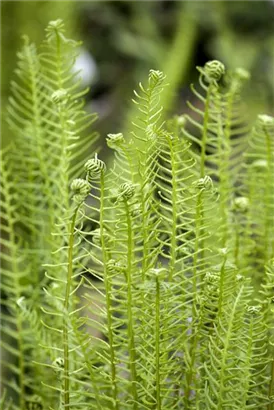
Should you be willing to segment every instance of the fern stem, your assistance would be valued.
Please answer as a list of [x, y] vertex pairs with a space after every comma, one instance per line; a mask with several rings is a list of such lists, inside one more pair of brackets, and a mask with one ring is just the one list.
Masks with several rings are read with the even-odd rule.
[[61, 64], [60, 65], [61, 57], [61, 49], [60, 38], [59, 34], [57, 30], [55, 30], [56, 38], [56, 51], [57, 69], [57, 77], [58, 85], [59, 89], [62, 89], [62, 81]]
[[223, 129], [222, 112], [218, 116], [218, 157], [220, 158], [219, 181], [220, 202], [221, 218], [221, 247], [224, 248], [227, 246], [228, 234], [228, 195], [230, 191], [229, 188], [229, 167], [230, 145], [230, 132], [231, 122], [233, 95], [229, 97], [228, 106], [228, 110], [225, 122], [224, 131]]
[[[203, 323], [203, 315], [198, 320], [197, 326], [192, 328], [194, 333], [192, 342], [189, 350], [188, 357], [191, 358], [190, 364], [186, 370], [186, 386], [184, 390], [184, 398], [185, 408], [188, 409], [191, 404], [190, 394], [193, 389], [195, 393], [195, 398], [196, 406], [198, 405], [199, 395], [198, 396], [197, 382], [195, 366], [198, 354], [199, 354], [198, 345], [200, 340], [202, 336], [201, 334], [201, 330]], [[204, 362], [202, 359], [198, 361], [202, 363]], [[193, 317], [191, 322], [194, 322]], [[194, 386], [193, 384], [194, 381]]]
[[270, 209], [271, 203], [271, 193], [272, 185], [271, 183], [273, 176], [271, 172], [271, 168], [273, 168], [273, 159], [272, 155], [273, 155], [271, 147], [271, 137], [265, 127], [266, 146], [267, 150], [267, 169], [266, 178], [265, 185], [266, 183], [265, 202], [266, 206], [265, 219], [265, 234], [266, 248], [265, 263], [269, 262], [269, 259], [273, 257], [274, 245], [273, 239], [270, 241], [270, 231], [273, 226], [273, 222], [272, 213]]
[[224, 257], [224, 260], [221, 266], [220, 275], [219, 290], [218, 309], [218, 314], [221, 315], [223, 304], [224, 291], [225, 285], [224, 280], [225, 282], [225, 266], [227, 258], [226, 254]]
[[236, 219], [235, 228], [235, 243], [234, 254], [234, 258], [235, 266], [239, 268], [239, 259], [240, 241], [240, 231], [239, 227], [237, 223], [238, 222]]
[[[63, 172], [59, 175], [61, 186], [69, 186], [68, 171], [69, 158], [68, 155], [68, 140], [66, 119], [64, 113], [66, 110], [61, 105], [58, 109], [60, 124], [60, 129], [61, 133], [60, 137], [62, 145], [62, 151], [60, 154], [60, 168]], [[61, 52], [61, 46], [60, 35], [56, 29], [56, 49], [57, 71], [57, 76], [58, 88], [61, 89], [64, 87], [63, 80], [61, 60], [62, 59]], [[62, 192], [63, 205], [64, 209], [69, 209], [69, 195], [64, 195], [64, 192]]]
[[156, 367], [156, 408], [157, 410], [161, 410], [162, 406], [161, 405], [161, 387], [160, 366], [160, 287], [159, 278], [157, 274], [156, 277], [156, 297], [155, 318], [155, 345]]
[[[198, 322], [198, 328], [195, 329], [195, 327], [197, 312], [195, 305], [195, 299], [192, 302], [192, 324], [194, 324], [192, 328], [195, 333], [193, 342], [191, 344], [189, 351], [189, 356], [191, 359], [191, 363], [186, 375], [186, 385], [184, 397], [184, 401], [187, 409], [190, 404], [190, 397], [191, 387], [194, 375], [195, 370], [194, 369], [196, 359], [198, 339], [199, 339], [199, 334], [200, 322]], [[196, 203], [195, 226], [195, 245], [193, 261], [193, 278], [192, 282], [193, 290], [192, 289], [193, 295], [197, 295], [197, 286], [198, 282], [197, 279], [198, 263], [198, 259], [199, 249], [201, 249], [200, 242], [200, 234], [203, 204], [202, 203], [202, 192], [199, 192]]]
[[147, 244], [148, 232], [147, 228], [149, 220], [148, 221], [146, 207], [146, 203], [143, 190], [142, 189], [141, 202], [141, 207], [143, 217], [142, 224], [142, 229], [143, 245], [143, 249], [142, 268], [142, 282], [144, 283], [146, 277], [147, 265], [148, 253]]
[[[17, 276], [18, 272], [20, 272], [18, 264], [16, 244], [15, 229], [13, 221], [15, 221], [11, 211], [12, 207], [12, 199], [10, 193], [10, 185], [8, 181], [9, 177], [6, 173], [4, 169], [4, 163], [2, 166], [2, 177], [5, 182], [6, 187], [5, 194], [5, 199], [7, 203], [6, 209], [7, 215], [7, 219], [10, 229], [9, 228], [10, 236], [10, 241], [12, 245], [11, 250], [12, 270], [15, 282], [16, 301], [21, 297], [20, 288], [20, 280]], [[23, 409], [25, 405], [25, 386], [24, 382], [25, 376], [25, 364], [24, 360], [23, 337], [22, 338], [23, 331], [23, 327], [22, 320], [19, 313], [16, 317], [16, 324], [18, 337], [17, 341], [19, 354], [18, 356], [19, 374], [19, 385], [20, 391], [19, 398], [20, 408]]]
[[274, 359], [272, 359], [271, 364], [271, 378], [269, 386], [269, 392], [268, 394], [270, 402], [268, 405], [268, 410], [273, 410], [273, 406], [274, 402], [273, 403], [274, 387]]
[[174, 274], [175, 270], [176, 258], [176, 254], [177, 240], [176, 235], [177, 229], [176, 225], [177, 217], [177, 179], [177, 175], [176, 171], [177, 171], [176, 163], [173, 150], [172, 142], [169, 138], [169, 144], [171, 159], [172, 181], [172, 221], [171, 244], [171, 257], [169, 265], [169, 281], [172, 281]]
[[228, 351], [231, 343], [233, 343], [232, 338], [232, 334], [234, 322], [235, 315], [242, 296], [243, 291], [243, 287], [241, 287], [234, 303], [232, 309], [230, 316], [226, 333], [226, 337], [224, 342], [224, 346], [222, 350], [222, 356], [220, 372], [218, 377], [219, 381], [219, 389], [217, 399], [218, 399], [217, 408], [218, 410], [222, 410], [224, 405], [225, 400], [224, 396], [226, 392], [225, 379], [225, 374], [227, 361]]
[[200, 337], [200, 331], [202, 323], [200, 320], [195, 330], [194, 339], [194, 340], [190, 348], [189, 355], [191, 359], [190, 365], [188, 369], [186, 371], [186, 386], [184, 392], [184, 398], [185, 408], [188, 409], [191, 403], [190, 400], [190, 396], [192, 387], [195, 391], [196, 396], [195, 398], [197, 403], [198, 401], [198, 391], [193, 387], [192, 386], [193, 379], [195, 375], [195, 368], [194, 368], [197, 356], [197, 348]]
[[141, 211], [143, 216], [142, 219], [142, 228], [143, 246], [142, 269], [142, 281], [144, 282], [146, 279], [146, 273], [150, 266], [150, 257], [149, 259], [150, 251], [150, 246], [149, 236], [150, 230], [149, 226], [151, 218], [151, 204], [150, 200], [151, 196], [150, 193], [152, 189], [152, 177], [149, 172], [153, 165], [149, 160], [149, 155], [150, 149], [145, 154], [144, 162], [140, 161], [141, 177]]
[[115, 410], [119, 410], [119, 405], [118, 392], [116, 371], [116, 367], [115, 365], [116, 361], [114, 341], [113, 332], [112, 307], [111, 296], [111, 284], [108, 277], [107, 265], [108, 257], [105, 240], [104, 233], [104, 213], [105, 209], [104, 200], [104, 191], [105, 187], [104, 178], [104, 174], [105, 173], [101, 172], [100, 183], [101, 187], [100, 208], [100, 234], [102, 250], [103, 257], [104, 275], [104, 281], [106, 293], [106, 302], [107, 318], [108, 334], [110, 353], [111, 377], [112, 383], [112, 387], [111, 389], [114, 403], [115, 403], [113, 407]]
[[[197, 294], [198, 278], [198, 261], [199, 253], [204, 251], [203, 250], [203, 240], [201, 241], [202, 232], [203, 206], [202, 196], [202, 192], [199, 192], [196, 203], [195, 225], [195, 245], [193, 261], [193, 294]], [[195, 311], [192, 313], [195, 314]]]
[[25, 395], [24, 376], [25, 369], [24, 362], [23, 342], [23, 341], [21, 336], [23, 328], [22, 324], [22, 320], [18, 318], [17, 320], [18, 340], [18, 345], [20, 354], [19, 359], [20, 379], [19, 383], [20, 387], [20, 399], [19, 397], [21, 407], [24, 406], [25, 402]]
[[64, 404], [67, 410], [71, 409], [70, 408], [70, 393], [69, 388], [70, 390], [69, 367], [69, 353], [68, 330], [68, 325], [66, 319], [68, 312], [69, 308], [69, 304], [70, 294], [72, 284], [73, 262], [74, 232], [77, 214], [80, 206], [79, 204], [74, 211], [71, 223], [70, 230], [69, 238], [68, 255], [68, 265], [66, 285], [64, 305], [63, 333], [63, 343], [64, 365]]
[[[196, 203], [195, 229], [195, 245], [193, 261], [193, 278], [192, 282], [193, 290], [192, 289], [193, 295], [197, 295], [197, 288], [198, 282], [197, 278], [198, 272], [198, 261], [199, 249], [203, 249], [203, 245], [200, 244], [201, 231], [203, 212], [202, 192], [199, 192]], [[194, 374], [194, 369], [196, 357], [196, 352], [198, 340], [198, 332], [195, 332], [194, 341], [191, 343], [189, 355], [191, 358], [191, 362], [189, 370], [187, 373], [186, 379], [187, 385], [185, 393], [185, 401], [187, 407], [189, 404], [189, 397], [191, 389], [191, 385], [193, 380]], [[195, 305], [195, 299], [192, 302], [192, 324], [195, 324], [196, 320], [197, 312]], [[195, 329], [193, 326], [193, 332]]]
[[205, 170], [206, 152], [207, 136], [209, 121], [209, 111], [211, 99], [211, 94], [214, 86], [211, 82], [208, 88], [206, 96], [204, 113], [203, 122], [202, 142], [201, 151], [200, 172], [200, 178], [203, 178], [205, 175]]
[[127, 258], [127, 299], [128, 307], [127, 305], [128, 333], [128, 346], [130, 361], [131, 385], [131, 392], [134, 400], [133, 409], [138, 410], [138, 405], [137, 403], [138, 397], [136, 385], [137, 378], [136, 365], [136, 357], [135, 338], [133, 326], [132, 303], [132, 266], [133, 244], [133, 236], [131, 220], [129, 206], [126, 200], [124, 200], [127, 222], [128, 245]]
[[244, 384], [243, 395], [243, 401], [242, 399], [243, 408], [247, 407], [249, 392], [251, 381], [252, 383], [250, 370], [252, 367], [253, 363], [251, 363], [252, 359], [252, 352], [254, 333], [254, 319], [252, 314], [251, 319], [251, 320], [249, 324], [249, 332], [247, 340], [248, 340], [248, 345], [246, 350], [247, 354], [246, 353], [247, 363], [246, 361], [245, 366], [248, 370], [248, 378], [247, 376], [243, 377]]

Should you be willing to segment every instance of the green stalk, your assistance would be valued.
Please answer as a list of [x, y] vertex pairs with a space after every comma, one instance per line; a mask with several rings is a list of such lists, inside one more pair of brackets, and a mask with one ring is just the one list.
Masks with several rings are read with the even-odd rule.
[[[196, 236], [195, 243], [195, 247], [193, 261], [193, 282], [192, 280], [193, 288], [193, 295], [197, 295], [197, 286], [198, 282], [197, 277], [197, 273], [198, 255], [200, 246], [199, 245], [199, 241], [201, 229], [202, 215], [203, 208], [202, 195], [201, 191], [198, 195], [196, 205], [195, 228]], [[196, 353], [199, 334], [198, 329], [196, 333], [193, 326], [193, 332], [195, 332], [194, 340], [191, 343], [189, 356], [191, 357], [191, 363], [189, 371], [186, 372], [186, 386], [184, 398], [185, 405], [188, 406], [189, 404], [189, 397], [191, 389], [191, 386], [194, 375], [194, 368], [196, 357]], [[196, 313], [195, 302], [193, 299], [192, 306], [192, 323], [195, 324]]]
[[[202, 322], [203, 321], [199, 321], [198, 325], [195, 331], [194, 340], [191, 346], [189, 356], [191, 357], [191, 361], [190, 365], [189, 370], [186, 370], [186, 386], [185, 390], [184, 399], [185, 408], [188, 409], [191, 403], [190, 402], [190, 393], [192, 388], [193, 390], [192, 383], [194, 375], [194, 368], [197, 355], [197, 348], [200, 337], [200, 333]], [[198, 391], [195, 391], [196, 396], [198, 396]], [[198, 399], [198, 397], [195, 398]]]
[[[204, 239], [200, 243], [199, 240], [200, 236], [203, 236], [203, 227], [202, 229], [204, 212], [203, 206], [202, 195], [202, 191], [198, 196], [196, 206], [196, 219], [195, 217], [196, 225], [196, 232], [199, 232], [199, 235], [196, 236], [195, 246], [194, 267], [194, 291], [196, 294], [197, 284], [197, 268], [198, 254], [198, 250], [201, 249], [200, 253], [200, 257], [203, 261], [204, 257]], [[205, 103], [205, 108], [203, 122], [202, 142], [201, 151], [200, 174], [200, 178], [204, 178], [205, 176], [206, 147], [207, 141], [207, 136], [209, 121], [209, 110], [210, 108], [211, 94], [215, 84], [211, 83], [210, 82], [207, 92]]]
[[254, 333], [254, 320], [253, 315], [251, 315], [251, 319], [249, 324], [250, 326], [249, 327], [248, 344], [246, 352], [246, 356], [249, 362], [245, 363], [245, 366], [249, 371], [248, 377], [245, 375], [243, 378], [244, 385], [243, 394], [243, 401], [242, 399], [243, 408], [246, 408], [246, 404], [248, 403], [249, 390], [251, 386], [252, 388], [251, 381], [252, 383], [251, 377], [252, 375], [250, 370], [252, 367], [253, 363], [251, 363], [252, 353], [252, 349]]
[[240, 241], [240, 230], [238, 226], [238, 222], [236, 217], [235, 228], [235, 242], [234, 255], [234, 259], [235, 265], [238, 269], [239, 267], [239, 259]]
[[135, 338], [133, 325], [132, 304], [132, 269], [133, 243], [133, 234], [132, 229], [131, 218], [128, 204], [125, 198], [124, 203], [125, 207], [127, 222], [128, 245], [127, 260], [127, 296], [128, 332], [128, 347], [130, 362], [131, 384], [131, 392], [134, 400], [133, 409], [138, 410], [138, 406], [137, 402], [138, 400], [138, 396], [136, 386], [137, 377], [136, 366], [136, 357]]
[[177, 171], [176, 160], [173, 150], [172, 142], [169, 138], [169, 146], [171, 158], [172, 180], [172, 218], [173, 224], [172, 222], [171, 242], [171, 246], [170, 250], [171, 254], [171, 259], [169, 265], [169, 281], [171, 282], [173, 278], [175, 272], [176, 256], [176, 249], [177, 245], [176, 236], [177, 225], [176, 227], [177, 215], [177, 190], [176, 169]]
[[[193, 330], [194, 333], [193, 340], [190, 347], [189, 357], [191, 357], [191, 361], [189, 369], [186, 374], [186, 379], [185, 400], [184, 398], [186, 409], [190, 404], [190, 394], [192, 388], [196, 391], [196, 403], [198, 398], [198, 391], [196, 387], [197, 383], [196, 377], [194, 380], [195, 372], [194, 367], [198, 352], [197, 350], [200, 337], [201, 333], [201, 327], [203, 322], [201, 318], [198, 323], [198, 325]], [[225, 271], [226, 255], [224, 261], [221, 268], [220, 279], [220, 296], [218, 302], [218, 311], [220, 314], [222, 307], [223, 301], [223, 297], [224, 279]], [[194, 276], [196, 275], [197, 267], [196, 265], [197, 261], [196, 252], [195, 252], [194, 261]], [[196, 317], [196, 310], [193, 302], [192, 313], [193, 322], [195, 322], [194, 318]], [[197, 292], [197, 288], [196, 279], [193, 278], [194, 290], [194, 294], [198, 293]], [[197, 208], [200, 212], [201, 208], [202, 204], [200, 193], [198, 202], [199, 206]], [[197, 218], [200, 218], [200, 214], [201, 213], [196, 214], [196, 220], [198, 220]], [[194, 382], [196, 386], [192, 387], [192, 382]], [[195, 246], [195, 251], [200, 248]], [[205, 362], [202, 358], [201, 363]], [[200, 227], [200, 223], [198, 231], [199, 233]], [[196, 241], [196, 244], [200, 241]]]
[[[220, 201], [221, 227], [221, 247], [224, 248], [227, 246], [228, 237], [229, 233], [228, 226], [228, 195], [230, 190], [229, 181], [232, 178], [229, 178], [229, 160], [231, 148], [230, 145], [231, 116], [232, 114], [232, 104], [234, 95], [231, 95], [228, 101], [228, 110], [226, 118], [224, 122], [225, 126], [223, 131], [222, 114], [218, 115], [218, 157], [220, 158], [219, 173], [219, 183]], [[225, 148], [223, 145], [225, 142]]]
[[[193, 294], [197, 294], [197, 286], [198, 282], [197, 273], [197, 269], [198, 259], [199, 249], [202, 249], [202, 245], [200, 245], [200, 241], [201, 229], [203, 214], [203, 209], [202, 192], [199, 192], [196, 203], [195, 224], [195, 232], [196, 236], [195, 241], [195, 247], [193, 259]], [[195, 314], [195, 312], [192, 313]]]
[[68, 314], [70, 293], [72, 284], [73, 262], [74, 232], [77, 214], [80, 206], [79, 204], [74, 211], [71, 223], [69, 236], [68, 257], [68, 264], [66, 285], [64, 305], [63, 333], [63, 344], [64, 366], [64, 403], [66, 410], [70, 410], [70, 393], [69, 388], [70, 390], [69, 369], [69, 354], [68, 331], [68, 327], [66, 319], [66, 315]]
[[211, 98], [211, 94], [214, 86], [213, 83], [210, 83], [208, 88], [205, 102], [205, 106], [203, 122], [202, 142], [201, 151], [200, 173], [200, 178], [203, 178], [205, 175], [205, 169], [206, 151], [207, 137], [209, 118], [209, 110]]
[[220, 274], [219, 294], [218, 307], [218, 314], [221, 315], [223, 306], [223, 301], [225, 280], [225, 265], [227, 260], [227, 256], [225, 254], [224, 259], [224, 260], [221, 267]]
[[266, 128], [264, 128], [266, 140], [267, 158], [267, 171], [265, 185], [266, 183], [265, 202], [266, 206], [265, 219], [265, 238], [267, 246], [266, 251], [265, 263], [269, 262], [269, 259], [273, 257], [274, 246], [274, 242], [269, 240], [271, 236], [271, 226], [273, 226], [271, 223], [273, 215], [271, 215], [271, 210], [269, 209], [271, 204], [271, 189], [273, 190], [271, 182], [273, 177], [272, 172], [271, 174], [271, 169], [273, 169], [273, 160], [274, 162], [273, 155], [271, 144], [271, 137], [268, 132]]
[[115, 403], [113, 407], [115, 410], [119, 410], [119, 406], [118, 391], [117, 383], [116, 368], [115, 363], [116, 361], [115, 350], [113, 332], [112, 308], [111, 295], [111, 284], [108, 277], [107, 265], [108, 257], [105, 240], [104, 233], [104, 190], [105, 186], [104, 181], [104, 174], [105, 173], [101, 172], [100, 182], [101, 186], [100, 209], [100, 234], [102, 249], [103, 256], [104, 276], [104, 281], [106, 293], [107, 322], [108, 330], [108, 335], [110, 351], [111, 372], [112, 386], [112, 394], [114, 403]]
[[[62, 147], [63, 151], [62, 151], [60, 159], [60, 163], [59, 165], [61, 170], [63, 170], [59, 177], [61, 180], [63, 186], [68, 186], [69, 182], [68, 177], [68, 172], [69, 156], [67, 150], [68, 146], [67, 135], [67, 126], [66, 122], [68, 118], [64, 114], [64, 110], [61, 105], [59, 108], [59, 117], [61, 129], [60, 138], [63, 145]], [[61, 59], [61, 49], [60, 38], [58, 32], [56, 32], [56, 46], [57, 72], [58, 88], [62, 90], [63, 86], [61, 64], [60, 65]], [[63, 199], [64, 203], [63, 204], [64, 209], [69, 209], [69, 195], [66, 195]]]
[[[19, 355], [18, 359], [19, 365], [19, 383], [20, 391], [19, 398], [20, 408], [24, 409], [25, 403], [25, 393], [26, 395], [24, 382], [25, 376], [25, 363], [24, 358], [23, 339], [22, 335], [23, 331], [23, 325], [22, 320], [19, 313], [16, 317], [16, 325], [18, 333], [18, 347]], [[17, 275], [19, 268], [17, 260], [16, 244], [15, 231], [13, 224], [11, 222], [10, 236], [10, 240], [13, 245], [11, 249], [12, 250], [11, 254], [12, 258], [12, 270], [15, 274], [14, 277], [16, 281], [15, 289], [20, 289], [21, 287], [20, 282], [20, 278], [18, 281]], [[12, 202], [9, 193], [8, 188], [5, 196], [9, 205], [7, 207], [7, 220], [12, 221], [14, 220], [10, 211], [12, 208], [11, 204]], [[20, 291], [17, 291], [16, 300], [18, 300], [21, 296]]]
[[146, 277], [146, 273], [148, 266], [148, 258], [149, 252], [148, 245], [148, 241], [149, 231], [148, 233], [149, 215], [151, 215], [147, 212], [146, 207], [147, 202], [145, 196], [144, 189], [142, 189], [141, 196], [141, 202], [142, 216], [143, 214], [142, 221], [142, 227], [143, 247], [142, 268], [142, 281], [144, 284]]
[[156, 366], [156, 408], [157, 410], [161, 410], [162, 406], [161, 405], [161, 387], [160, 366], [160, 287], [159, 278], [157, 274], [156, 277], [156, 299], [155, 320], [155, 344]]
[[269, 399], [271, 400], [268, 406], [267, 410], [273, 410], [273, 404], [274, 386], [274, 359], [272, 359], [271, 366], [271, 378], [269, 386]]
[[234, 343], [231, 339], [233, 330], [234, 320], [237, 310], [238, 305], [242, 297], [243, 287], [242, 287], [239, 292], [233, 305], [229, 320], [223, 349], [222, 350], [222, 356], [220, 372], [218, 376], [220, 384], [219, 386], [218, 397], [217, 409], [222, 410], [224, 405], [225, 400], [226, 388], [225, 374], [228, 352], [231, 343]]

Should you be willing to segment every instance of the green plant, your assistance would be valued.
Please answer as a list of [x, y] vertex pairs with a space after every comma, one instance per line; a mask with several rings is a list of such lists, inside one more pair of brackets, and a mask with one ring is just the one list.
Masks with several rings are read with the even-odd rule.
[[[161, 94], [166, 86], [163, 72], [150, 70], [147, 86], [141, 84], [133, 99], [139, 110], [130, 138], [120, 133], [107, 135], [107, 144], [114, 152], [114, 164], [109, 168], [96, 154], [96, 134], [78, 137], [96, 119], [84, 113], [77, 76], [72, 70], [78, 44], [64, 36], [63, 22], [59, 20], [48, 23], [46, 39], [39, 52], [26, 40], [19, 57], [17, 82], [13, 82], [9, 109], [9, 122], [16, 135], [15, 146], [5, 150], [2, 162], [2, 239], [2, 357], [5, 391], [1, 404], [3, 409], [167, 409], [272, 409], [274, 392], [273, 333], [273, 182], [273, 154], [274, 119], [267, 115], [260, 115], [251, 132], [240, 101], [240, 91], [249, 74], [242, 68], [226, 75], [224, 65], [218, 61], [212, 61], [200, 68], [199, 87], [191, 87], [198, 103], [189, 105], [193, 115], [175, 117], [164, 123], [161, 117]], [[93, 154], [86, 152], [91, 144]]]

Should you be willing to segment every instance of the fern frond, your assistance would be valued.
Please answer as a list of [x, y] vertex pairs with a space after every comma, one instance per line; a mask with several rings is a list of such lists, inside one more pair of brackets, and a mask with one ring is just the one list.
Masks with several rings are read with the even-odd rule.
[[257, 277], [253, 279], [259, 284], [263, 275], [265, 264], [273, 258], [274, 246], [274, 224], [273, 220], [274, 186], [272, 181], [274, 170], [274, 148], [273, 144], [274, 136], [274, 118], [266, 115], [259, 115], [250, 138], [248, 151], [245, 156], [247, 164], [246, 167], [246, 189], [244, 193], [248, 201], [246, 213], [245, 231], [242, 236], [245, 243], [246, 262], [250, 266], [254, 266], [258, 272]]
[[[47, 30], [48, 34], [41, 53], [26, 39], [22, 51], [18, 54], [19, 60], [17, 72], [17, 81], [12, 83], [12, 93], [8, 110], [9, 114], [8, 121], [15, 134], [16, 150], [12, 150], [13, 173], [11, 177], [11, 184], [16, 194], [16, 203], [18, 207], [18, 226], [22, 231], [22, 239], [28, 243], [27, 247], [23, 245], [26, 268], [20, 272], [26, 286], [33, 286], [32, 298], [36, 301], [33, 305], [33, 312], [37, 312], [37, 305], [42, 306], [41, 316], [51, 314], [60, 319], [64, 316], [61, 307], [63, 301], [60, 297], [61, 282], [54, 287], [60, 278], [56, 269], [52, 275], [43, 277], [42, 263], [46, 261], [51, 265], [62, 268], [66, 265], [67, 245], [67, 227], [71, 193], [69, 187], [71, 180], [81, 172], [85, 159], [84, 153], [88, 156], [87, 147], [91, 148], [97, 138], [96, 134], [86, 134], [83, 139], [79, 136], [95, 121], [95, 116], [86, 114], [83, 109], [83, 97], [87, 91], [78, 89], [80, 84], [73, 69], [77, 53], [76, 42], [65, 38], [62, 21], [50, 22]], [[47, 325], [48, 333], [46, 339], [40, 341], [45, 347], [44, 354], [48, 349], [47, 345], [52, 345], [51, 353], [58, 348], [58, 320], [51, 319]], [[31, 331], [32, 323], [26, 321], [34, 318], [24, 310], [20, 312], [24, 317], [26, 335]], [[30, 288], [27, 293], [21, 292], [12, 297], [14, 303], [22, 297], [26, 297], [27, 306], [31, 305], [28, 300], [31, 294]], [[43, 362], [48, 368], [48, 361], [43, 354], [36, 358], [36, 362]], [[47, 283], [48, 293], [46, 302], [44, 302], [42, 288]], [[31, 358], [27, 355], [26, 360], [32, 364]], [[36, 387], [30, 386], [30, 391], [36, 391]], [[48, 385], [48, 379], [44, 376], [44, 382]], [[21, 400], [25, 400], [23, 394], [19, 394]], [[48, 392], [48, 399], [54, 394]], [[60, 251], [51, 254], [56, 248]], [[26, 275], [26, 269], [32, 274]], [[45, 375], [49, 373], [45, 369]], [[37, 382], [41, 378], [37, 376]]]
[[[15, 400], [12, 408], [17, 409], [22, 408], [26, 405], [28, 398], [28, 392], [36, 388], [33, 378], [37, 377], [37, 381], [42, 379], [38, 375], [36, 367], [32, 364], [31, 360], [33, 352], [33, 347], [31, 342], [35, 336], [34, 332], [26, 326], [26, 321], [24, 316], [18, 307], [19, 301], [25, 297], [29, 298], [32, 292], [32, 287], [28, 279], [31, 273], [31, 268], [25, 256], [22, 252], [22, 239], [18, 233], [20, 226], [20, 210], [18, 207], [18, 194], [14, 188], [13, 181], [13, 170], [10, 163], [10, 152], [6, 150], [2, 159], [2, 151], [1, 153], [1, 230], [2, 235], [0, 242], [2, 250], [1, 265], [1, 335], [2, 357], [3, 373], [5, 377], [3, 381], [6, 384], [11, 398], [15, 393]], [[11, 384], [6, 382], [10, 379], [14, 381]], [[13, 394], [9, 391], [13, 389]]]
[[192, 85], [192, 90], [202, 108], [197, 108], [190, 103], [188, 104], [194, 116], [187, 116], [188, 120], [193, 129], [191, 133], [186, 129], [184, 133], [199, 149], [200, 153], [193, 153], [199, 165], [197, 171], [202, 177], [205, 173], [212, 178], [219, 194], [218, 205], [211, 215], [212, 221], [216, 219], [216, 238], [213, 242], [218, 243], [219, 247], [228, 249], [231, 258], [239, 253], [238, 244], [230, 240], [233, 236], [234, 223], [233, 208], [235, 191], [240, 182], [240, 173], [241, 163], [239, 156], [246, 148], [246, 138], [248, 131], [243, 115], [244, 111], [241, 107], [240, 93], [243, 82], [250, 76], [242, 68], [231, 74], [225, 90], [218, 83], [225, 69], [219, 61], [208, 62], [203, 68], [198, 68], [201, 74], [199, 80], [201, 92]]
[[[16, 135], [16, 143], [21, 155], [16, 155], [18, 183], [22, 208], [22, 221], [28, 229], [34, 232], [31, 247], [53, 250], [51, 233], [55, 231], [57, 223], [61, 222], [64, 212], [69, 206], [69, 192], [68, 187], [72, 179], [78, 176], [86, 158], [82, 153], [96, 141], [96, 134], [88, 135], [80, 139], [80, 135], [95, 121], [95, 116], [86, 114], [83, 110], [83, 101], [81, 97], [87, 92], [79, 90], [79, 81], [75, 79], [73, 68], [77, 54], [77, 43], [64, 37], [64, 24], [60, 20], [50, 23], [47, 29], [48, 34], [41, 53], [37, 53], [36, 48], [25, 39], [25, 45], [19, 54], [18, 81], [12, 83], [12, 95], [9, 108], [9, 122]], [[43, 235], [39, 235], [42, 229]]]
[[220, 409], [225, 407], [230, 408], [239, 408], [239, 399], [241, 398], [242, 392], [240, 388], [241, 374], [239, 371], [238, 358], [240, 354], [243, 340], [239, 338], [240, 331], [243, 324], [243, 307], [246, 300], [246, 296], [242, 285], [238, 291], [231, 299], [230, 306], [228, 305], [223, 317], [219, 319], [219, 323], [215, 326], [211, 335], [208, 347], [208, 362], [204, 363], [205, 376], [204, 379], [204, 400], [200, 404], [201, 407], [205, 406], [214, 409]]

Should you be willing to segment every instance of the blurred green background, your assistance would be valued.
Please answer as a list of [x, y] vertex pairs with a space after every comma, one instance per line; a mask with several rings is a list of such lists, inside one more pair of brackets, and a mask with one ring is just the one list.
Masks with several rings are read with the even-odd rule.
[[9, 86], [16, 64], [16, 53], [22, 44], [21, 35], [26, 34], [38, 45], [44, 37], [44, 30], [49, 20], [61, 18], [66, 22], [67, 35], [83, 42], [82, 54], [78, 63], [83, 69], [84, 84], [91, 86], [87, 98], [87, 109], [98, 113], [97, 129], [105, 140], [106, 133], [127, 132], [135, 109], [130, 103], [133, 88], [136, 88], [139, 81], [144, 81], [150, 68], [162, 70], [166, 73], [170, 87], [166, 88], [163, 98], [167, 114], [175, 113], [180, 114], [186, 110], [186, 100], [191, 97], [188, 84], [196, 81], [198, 76], [195, 67], [211, 59], [220, 59], [229, 70], [240, 66], [251, 71], [251, 83], [246, 89], [246, 98], [251, 115], [262, 112], [273, 115], [274, 85], [274, 1], [162, 1], [1, 1], [2, 31], [1, 41], [2, 61], [1, 79], [2, 89], [2, 146], [6, 144], [12, 137], [5, 122], [5, 109], [9, 92]]

